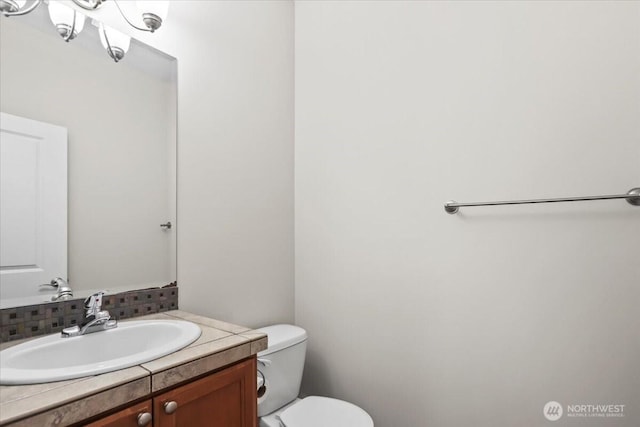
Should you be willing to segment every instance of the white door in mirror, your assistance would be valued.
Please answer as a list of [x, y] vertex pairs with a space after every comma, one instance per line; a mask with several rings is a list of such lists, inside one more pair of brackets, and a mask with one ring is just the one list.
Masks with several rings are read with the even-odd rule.
[[58, 277], [67, 278], [67, 128], [61, 127], [0, 112], [0, 299], [19, 298], [39, 295], [38, 287]]

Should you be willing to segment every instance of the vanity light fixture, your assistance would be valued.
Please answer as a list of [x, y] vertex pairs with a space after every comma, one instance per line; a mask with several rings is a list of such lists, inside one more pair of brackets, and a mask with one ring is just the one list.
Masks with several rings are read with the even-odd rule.
[[41, 0], [36, 0], [32, 2], [29, 6], [26, 6], [27, 2], [26, 0], [0, 0], [0, 12], [6, 16], [17, 16], [26, 14], [32, 11], [40, 4]]
[[[146, 28], [143, 28], [132, 23], [126, 16], [120, 7], [118, 0], [111, 0], [116, 6], [121, 15], [128, 24], [137, 30], [144, 31], [153, 32], [158, 29], [166, 18], [168, 13], [169, 1], [167, 0], [154, 0], [136, 1], [136, 6], [141, 15]], [[106, 0], [71, 0], [77, 5], [85, 9], [90, 10], [98, 9]]]
[[67, 42], [74, 39], [82, 30], [84, 28], [85, 16], [77, 11], [58, 2], [50, 1], [48, 7], [50, 18], [52, 22], [55, 26], [58, 32], [63, 38]]
[[[143, 31], [153, 32], [159, 28], [167, 17], [169, 4], [169, 0], [154, 0], [136, 1], [136, 6], [140, 13], [146, 28], [138, 26], [131, 22], [126, 16], [122, 10], [117, 0], [111, 0], [116, 6], [119, 12], [127, 23], [134, 28]], [[5, 16], [15, 16], [24, 15], [34, 10], [46, 0], [0, 0], [0, 12]], [[72, 0], [74, 4], [87, 10], [97, 10], [106, 0]], [[59, 3], [54, 0], [49, 0], [49, 3]]]
[[116, 63], [122, 59], [130, 46], [130, 37], [101, 23], [99, 25], [99, 34], [101, 43], [109, 55]]
[[[66, 6], [59, 1], [53, 0], [0, 0], [0, 13], [7, 17], [24, 15], [33, 11], [42, 3], [48, 3], [49, 13], [52, 22], [65, 41], [73, 40], [83, 29], [85, 21], [85, 16], [74, 9]], [[135, 2], [145, 27], [138, 26], [131, 22], [124, 13], [117, 0], [108, 0], [114, 3], [121, 15], [128, 24], [139, 31], [155, 32], [160, 27], [168, 14], [169, 0], [147, 0]], [[120, 61], [128, 50], [130, 45], [130, 37], [123, 34], [105, 25], [99, 24], [99, 33], [102, 44], [111, 58], [116, 62]], [[87, 10], [95, 10], [102, 6], [107, 0], [72, 0], [73, 3]]]
[[136, 6], [142, 15], [143, 21], [152, 33], [159, 28], [168, 15], [169, 1], [161, 1], [154, 0], [152, 1], [136, 1]]

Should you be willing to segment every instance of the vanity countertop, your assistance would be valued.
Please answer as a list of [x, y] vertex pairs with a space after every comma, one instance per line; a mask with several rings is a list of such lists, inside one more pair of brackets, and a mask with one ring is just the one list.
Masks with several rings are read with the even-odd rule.
[[[99, 375], [58, 382], [19, 386], [0, 386], [0, 426], [69, 425], [88, 418], [209, 372], [242, 360], [267, 348], [267, 337], [264, 333], [244, 327], [178, 310], [134, 318], [130, 320], [152, 320], [161, 319], [190, 321], [199, 325], [203, 333], [197, 340], [181, 350], [158, 359], [128, 368]], [[27, 340], [2, 343], [0, 349], [5, 349]]]

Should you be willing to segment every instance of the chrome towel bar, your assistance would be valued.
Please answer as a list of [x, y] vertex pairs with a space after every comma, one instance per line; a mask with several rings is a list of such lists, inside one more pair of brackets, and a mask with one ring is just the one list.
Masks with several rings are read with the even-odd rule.
[[626, 194], [595, 196], [574, 197], [562, 198], [542, 199], [522, 200], [504, 201], [482, 202], [460, 203], [452, 200], [445, 203], [444, 208], [447, 213], [454, 214], [458, 212], [460, 207], [489, 206], [526, 204], [545, 203], [567, 202], [599, 200], [624, 199], [630, 204], [634, 206], [640, 206], [640, 186], [629, 190]]

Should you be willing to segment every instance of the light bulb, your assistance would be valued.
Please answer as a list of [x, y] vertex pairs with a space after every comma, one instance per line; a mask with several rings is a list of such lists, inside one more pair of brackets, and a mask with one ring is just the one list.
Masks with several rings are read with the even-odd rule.
[[117, 62], [123, 58], [125, 54], [129, 49], [131, 37], [101, 23], [100, 22], [99, 32], [101, 43], [115, 62]]
[[84, 15], [60, 3], [60, 2], [51, 0], [48, 7], [50, 18], [61, 36], [67, 41], [74, 39], [82, 30], [84, 27], [85, 19]]
[[141, 1], [136, 1], [136, 5], [141, 14], [145, 24], [152, 32], [158, 29], [166, 19], [168, 14], [169, 2], [168, 0], [149, 0]]

